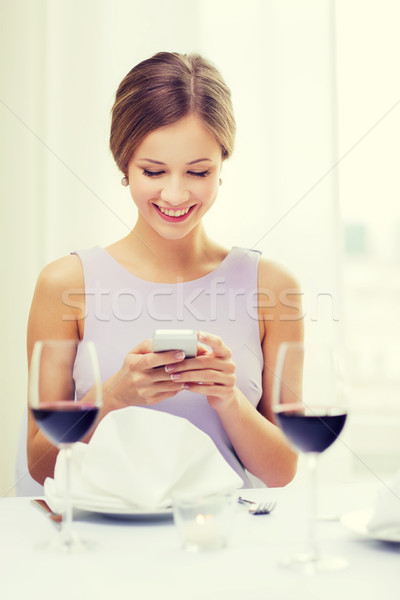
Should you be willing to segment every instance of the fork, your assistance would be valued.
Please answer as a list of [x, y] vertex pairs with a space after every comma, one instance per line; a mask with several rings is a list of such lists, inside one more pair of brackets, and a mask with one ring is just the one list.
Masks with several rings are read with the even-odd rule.
[[54, 513], [48, 505], [43, 499], [32, 499], [31, 504], [35, 506], [51, 520], [57, 529], [61, 529], [62, 518], [61, 514]]
[[257, 504], [256, 502], [239, 497], [238, 502], [242, 504], [247, 504], [254, 505], [249, 508], [249, 513], [253, 515], [263, 515], [270, 514], [274, 509], [276, 505], [276, 502], [264, 502]]
[[265, 503], [261, 503], [255, 507], [249, 509], [249, 512], [254, 515], [263, 515], [270, 514], [274, 509], [276, 505], [276, 502], [267, 502]]

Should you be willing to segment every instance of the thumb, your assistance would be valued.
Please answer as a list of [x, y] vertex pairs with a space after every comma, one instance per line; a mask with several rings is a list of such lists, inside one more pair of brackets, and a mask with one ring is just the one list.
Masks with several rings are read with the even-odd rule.
[[152, 340], [150, 339], [146, 339], [139, 344], [133, 348], [131, 349], [129, 353], [136, 354], [146, 354], [152, 352]]
[[210, 354], [212, 353], [212, 349], [210, 349], [210, 347], [205, 345], [201, 343], [198, 343], [197, 346], [197, 356], [200, 356]]

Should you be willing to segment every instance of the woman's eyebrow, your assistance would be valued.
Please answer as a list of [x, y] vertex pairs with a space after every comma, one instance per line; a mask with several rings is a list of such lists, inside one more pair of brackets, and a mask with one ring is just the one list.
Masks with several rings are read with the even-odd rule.
[[[139, 160], [147, 161], [151, 163], [159, 165], [166, 166], [166, 164], [160, 161], [148, 158], [140, 158]], [[211, 162], [211, 159], [207, 158], [202, 158], [200, 159], [196, 159], [187, 163], [185, 164], [187, 165], [191, 165], [200, 162], [208, 161]]]
[[190, 163], [186, 163], [187, 165], [191, 165], [199, 162], [210, 161], [211, 163], [211, 159], [207, 158], [200, 158], [202, 159], [198, 159], [188, 162]]
[[167, 166], [163, 162], [155, 160], [148, 158], [139, 158], [138, 160], [148, 161], [149, 162], [160, 165]]

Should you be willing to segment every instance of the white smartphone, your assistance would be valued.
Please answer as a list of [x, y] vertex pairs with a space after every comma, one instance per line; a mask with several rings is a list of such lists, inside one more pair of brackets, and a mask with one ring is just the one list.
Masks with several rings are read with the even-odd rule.
[[153, 332], [153, 352], [160, 352], [172, 350], [180, 350], [184, 352], [186, 358], [195, 357], [197, 354], [197, 332], [194, 330], [189, 330], [183, 329], [179, 330], [175, 329], [160, 329]]

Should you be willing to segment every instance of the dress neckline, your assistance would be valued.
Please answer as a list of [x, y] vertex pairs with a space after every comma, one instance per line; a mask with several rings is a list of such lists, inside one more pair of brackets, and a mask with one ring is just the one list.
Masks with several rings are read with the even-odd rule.
[[117, 260], [104, 248], [96, 245], [96, 249], [104, 253], [113, 264], [118, 266], [119, 269], [129, 276], [143, 283], [143, 284], [167, 286], [173, 286], [178, 284], [183, 285], [188, 285], [206, 280], [208, 278], [215, 275], [226, 266], [227, 263], [231, 260], [232, 256], [237, 249], [235, 246], [231, 248], [226, 256], [216, 268], [203, 276], [190, 280], [178, 282], [155, 282], [151, 280], [144, 279], [136, 275], [127, 269]]

